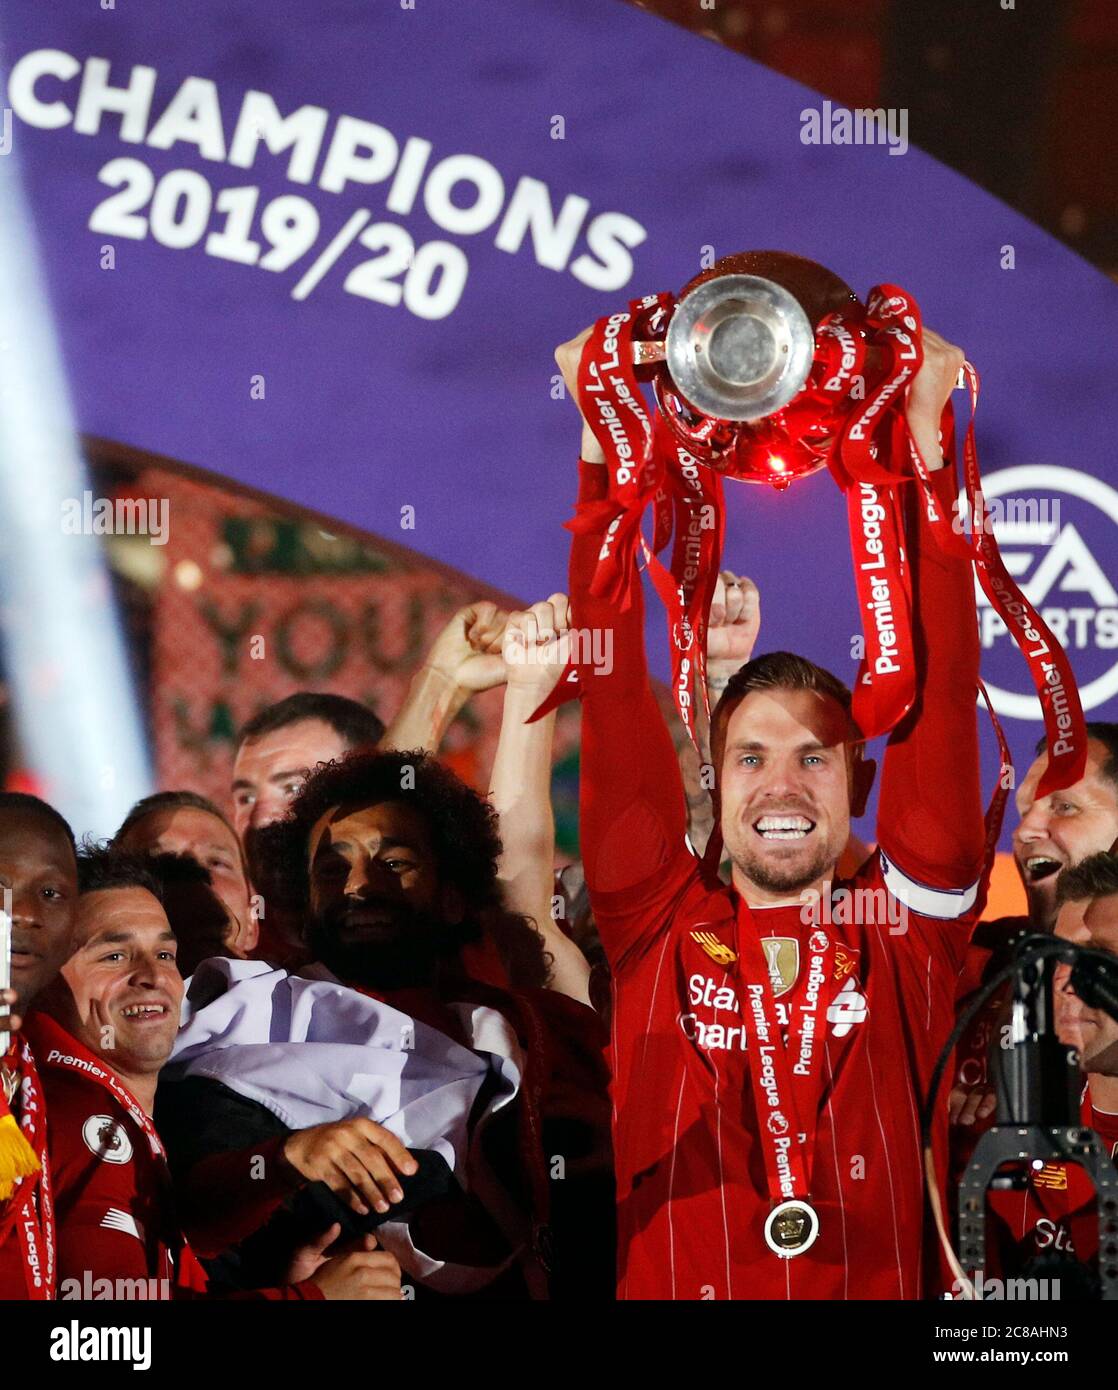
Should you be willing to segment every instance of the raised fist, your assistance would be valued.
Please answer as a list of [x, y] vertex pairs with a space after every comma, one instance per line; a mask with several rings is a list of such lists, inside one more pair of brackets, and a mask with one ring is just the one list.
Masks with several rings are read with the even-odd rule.
[[425, 666], [442, 674], [460, 690], [475, 692], [486, 690], [503, 683], [505, 670], [501, 655], [503, 636], [509, 614], [490, 601], [479, 601], [460, 608], [445, 626], [428, 653]]
[[564, 670], [570, 655], [569, 627], [570, 623], [569, 604], [566, 594], [557, 593], [525, 610], [511, 614], [505, 629], [502, 653], [508, 684], [512, 686], [529, 687], [538, 690], [541, 699], [549, 693]]
[[757, 586], [748, 578], [722, 570], [717, 582], [709, 616], [707, 634], [707, 684], [714, 690], [720, 690], [735, 672], [751, 658], [760, 627], [760, 601]]
[[922, 332], [923, 362], [909, 390], [906, 405], [906, 415], [912, 435], [928, 469], [933, 472], [945, 463], [939, 444], [939, 431], [942, 414], [955, 386], [966, 356], [961, 349], [949, 343], [926, 326]]

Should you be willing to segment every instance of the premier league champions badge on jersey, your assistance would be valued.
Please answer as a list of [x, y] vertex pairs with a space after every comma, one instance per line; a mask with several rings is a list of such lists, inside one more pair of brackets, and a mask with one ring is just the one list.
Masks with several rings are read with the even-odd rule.
[[766, 1219], [764, 1233], [766, 1242], [771, 1250], [781, 1258], [792, 1258], [803, 1253], [813, 1245], [819, 1233], [819, 1218], [813, 1207], [803, 1199], [790, 1199], [773, 1208]]
[[779, 998], [790, 991], [798, 980], [800, 961], [800, 943], [795, 937], [767, 937], [760, 939], [769, 976], [773, 999]]

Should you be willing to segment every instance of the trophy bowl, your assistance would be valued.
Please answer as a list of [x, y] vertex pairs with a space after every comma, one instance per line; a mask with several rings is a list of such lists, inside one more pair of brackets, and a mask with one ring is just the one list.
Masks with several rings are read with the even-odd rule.
[[745, 422], [765, 418], [791, 402], [807, 382], [815, 352], [815, 332], [823, 317], [858, 305], [857, 297], [837, 275], [815, 262], [785, 252], [761, 251], [726, 256], [683, 287], [668, 329], [664, 362], [681, 397], [699, 413], [728, 421]]
[[742, 423], [766, 417], [789, 403], [805, 385], [815, 350], [813, 326], [796, 298], [774, 281], [755, 276], [734, 274], [708, 280], [682, 297], [670, 322], [665, 344], [665, 363], [677, 391], [692, 408], [704, 415]]
[[725, 256], [686, 285], [677, 300], [662, 341], [635, 343], [637, 362], [653, 366], [653, 383], [660, 410], [675, 434], [706, 463], [744, 481], [766, 481], [778, 487], [824, 466], [823, 447], [834, 432], [829, 403], [809, 399], [820, 322], [836, 313], [855, 318], [863, 311], [854, 293], [835, 273], [805, 258], [778, 251], [757, 251]]

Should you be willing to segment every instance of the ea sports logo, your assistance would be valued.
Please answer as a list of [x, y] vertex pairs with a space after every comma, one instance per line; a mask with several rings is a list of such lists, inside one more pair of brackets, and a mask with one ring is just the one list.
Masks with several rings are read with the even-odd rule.
[[[1113, 557], [1118, 556], [1118, 490], [1103, 481], [1072, 468], [1024, 465], [998, 471], [981, 481], [988, 528], [992, 527], [1006, 568], [1067, 652], [1078, 683], [1085, 713], [1097, 708], [1118, 693], [1118, 592], [1105, 567], [1115, 568]], [[999, 615], [980, 590], [978, 597], [984, 676], [991, 700], [998, 714], [1038, 722], [1043, 715], [1025, 664]]]

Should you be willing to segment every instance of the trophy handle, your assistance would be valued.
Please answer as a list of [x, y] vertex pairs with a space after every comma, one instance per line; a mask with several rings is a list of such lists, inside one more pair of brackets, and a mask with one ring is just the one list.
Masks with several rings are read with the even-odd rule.
[[635, 341], [631, 343], [633, 355], [633, 365], [638, 367], [663, 363], [666, 359], [666, 343], [662, 341]]

